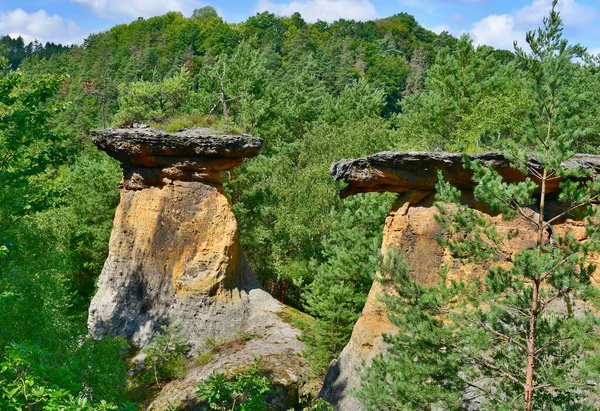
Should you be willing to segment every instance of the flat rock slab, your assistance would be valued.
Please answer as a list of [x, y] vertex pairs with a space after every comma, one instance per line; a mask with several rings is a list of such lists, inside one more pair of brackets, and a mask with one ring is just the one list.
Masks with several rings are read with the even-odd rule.
[[[439, 152], [435, 153], [425, 152], [381, 152], [367, 157], [351, 160], [342, 160], [333, 164], [331, 168], [331, 177], [337, 181], [343, 181], [349, 185], [339, 193], [342, 198], [358, 193], [369, 192], [403, 192], [411, 190], [433, 191], [438, 180], [437, 173], [442, 170], [445, 180], [462, 190], [472, 190], [476, 183], [472, 180], [473, 172], [464, 168], [463, 154]], [[524, 181], [527, 176], [512, 165], [508, 157], [502, 153], [485, 153], [477, 155], [469, 155], [470, 160], [478, 160], [484, 165], [493, 167], [507, 182], [513, 182]], [[600, 156], [585, 154], [578, 154], [561, 165], [566, 169], [585, 169], [597, 174], [600, 170]], [[557, 178], [550, 183], [547, 188], [550, 193], [558, 190], [558, 185], [562, 180]], [[537, 161], [533, 159], [527, 164], [531, 169], [541, 170], [542, 165]], [[528, 176], [534, 180], [533, 175]]]
[[257, 156], [262, 146], [262, 139], [243, 135], [220, 135], [210, 129], [202, 128], [195, 128], [175, 133], [169, 133], [161, 130], [133, 128], [129, 129], [107, 129], [91, 131], [92, 141], [98, 148], [122, 163], [124, 174], [123, 186], [127, 189], [141, 189], [153, 186], [160, 186], [176, 180], [185, 181], [198, 181], [218, 185], [222, 183], [219, 173], [230, 170], [242, 163], [244, 159]]
[[210, 129], [202, 128], [195, 128], [175, 133], [170, 133], [163, 131], [151, 129], [112, 129], [94, 130], [90, 132], [94, 144], [99, 148], [121, 162], [134, 163], [140, 154], [151, 156], [196, 157], [247, 158], [257, 156], [262, 146], [262, 139], [251, 137], [247, 135], [220, 135]]

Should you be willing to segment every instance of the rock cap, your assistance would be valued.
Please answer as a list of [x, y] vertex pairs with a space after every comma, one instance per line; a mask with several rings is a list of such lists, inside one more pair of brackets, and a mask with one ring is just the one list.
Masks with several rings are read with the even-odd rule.
[[124, 187], [128, 189], [141, 189], [149, 186], [162, 185], [172, 180], [193, 181], [200, 181], [212, 184], [223, 184], [219, 172], [227, 171], [241, 164], [243, 159], [257, 156], [262, 146], [262, 139], [244, 135], [221, 135], [207, 128], [193, 128], [173, 133], [147, 128], [130, 128], [126, 129], [106, 129], [90, 131], [93, 143], [101, 150], [122, 163], [124, 171]]
[[[394, 152], [386, 151], [362, 158], [351, 160], [344, 159], [333, 164], [330, 171], [332, 178], [336, 181], [343, 181], [349, 185], [340, 191], [340, 196], [344, 198], [358, 193], [371, 192], [403, 192], [411, 190], [433, 191], [438, 180], [437, 173], [441, 169], [445, 179], [451, 184], [462, 190], [472, 190], [476, 183], [472, 180], [473, 172], [464, 168], [463, 154], [457, 153], [435, 152]], [[478, 160], [484, 165], [493, 167], [507, 182], [513, 182], [524, 181], [527, 176], [512, 165], [509, 159], [504, 153], [490, 152], [482, 154], [469, 155], [470, 160]], [[600, 156], [585, 154], [577, 154], [561, 165], [566, 169], [584, 169], [596, 173], [600, 172]], [[557, 191], [561, 179], [557, 178], [548, 183], [547, 188], [549, 193]], [[542, 165], [538, 161], [532, 158], [527, 167], [540, 171]], [[534, 176], [528, 175], [534, 180]]]

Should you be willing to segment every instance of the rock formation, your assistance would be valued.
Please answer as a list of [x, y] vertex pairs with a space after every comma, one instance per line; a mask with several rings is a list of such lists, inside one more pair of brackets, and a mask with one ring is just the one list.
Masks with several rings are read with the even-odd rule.
[[[482, 212], [489, 212], [485, 206], [474, 201], [472, 193], [474, 186], [471, 172], [463, 168], [462, 155], [446, 153], [400, 153], [384, 152], [356, 160], [343, 160], [332, 165], [331, 174], [334, 180], [342, 180], [349, 185], [339, 193], [342, 197], [365, 192], [394, 192], [400, 194], [386, 220], [383, 236], [382, 254], [386, 255], [389, 250], [396, 248], [404, 253], [413, 270], [414, 278], [424, 284], [433, 284], [438, 278], [438, 273], [441, 266], [454, 267], [448, 276], [465, 278], [483, 272], [483, 267], [473, 264], [469, 265], [455, 264], [449, 252], [438, 245], [436, 238], [443, 233], [435, 218], [438, 209], [433, 207], [434, 187], [437, 180], [437, 171], [441, 170], [446, 180], [463, 191], [463, 201]], [[335, 405], [335, 410], [348, 411], [360, 410], [362, 405], [351, 395], [351, 390], [360, 385], [360, 376], [357, 370], [364, 361], [368, 363], [379, 353], [385, 350], [382, 333], [394, 333], [394, 327], [388, 319], [385, 309], [379, 298], [385, 291], [380, 283], [375, 281], [371, 289], [361, 316], [355, 326], [350, 340], [338, 359], [331, 363], [320, 395]], [[536, 243], [529, 221], [523, 217], [505, 222], [500, 216], [490, 216], [499, 233], [516, 230], [519, 235], [507, 242], [505, 251], [510, 254]], [[520, 171], [512, 167], [504, 155], [497, 153], [488, 153], [471, 157], [493, 167], [508, 181], [522, 181], [526, 176]], [[600, 156], [578, 155], [563, 166], [567, 168], [584, 168], [594, 175], [600, 168]], [[580, 239], [586, 238], [583, 223], [566, 218], [552, 229], [557, 233], [567, 230], [574, 233]], [[558, 200], [551, 200], [548, 209], [550, 213], [562, 208]], [[528, 165], [532, 168], [539, 168], [539, 163], [532, 159]], [[548, 188], [550, 193], [556, 192], [558, 181]], [[576, 310], [584, 309], [581, 302], [577, 302]]]
[[[341, 180], [349, 185], [339, 193], [342, 198], [358, 193], [375, 192], [394, 192], [399, 193], [412, 190], [433, 191], [438, 180], [437, 174], [438, 170], [442, 171], [446, 181], [461, 190], [471, 190], [474, 186], [472, 171], [463, 167], [463, 155], [458, 153], [397, 152], [382, 152], [367, 157], [353, 160], [342, 160], [332, 165], [331, 170], [331, 177], [337, 181]], [[510, 161], [503, 153], [487, 153], [478, 155], [469, 155], [470, 160], [477, 160], [486, 166], [492, 166], [503, 178], [507, 183], [521, 181], [526, 178], [525, 174], [511, 165]], [[585, 154], [578, 154], [562, 165], [566, 169], [585, 169], [595, 173], [600, 172], [600, 161], [597, 156]], [[561, 179], [557, 178], [548, 183], [547, 190], [548, 194], [557, 191]], [[527, 164], [530, 169], [541, 170], [541, 164], [532, 157]], [[528, 175], [534, 180], [534, 175]]]
[[260, 339], [249, 341], [230, 353], [230, 361], [217, 358], [206, 366], [191, 370], [187, 377], [168, 386], [168, 394], [161, 394], [152, 408], [162, 409], [161, 401], [186, 403], [193, 400], [198, 382], [215, 370], [222, 372], [252, 363], [254, 357], [271, 358], [275, 380], [285, 387], [301, 382], [305, 364], [300, 355], [303, 346], [296, 338], [298, 331], [285, 320], [291, 309], [280, 304], [261, 288], [247, 264], [240, 246], [237, 225], [230, 201], [224, 192], [220, 173], [240, 165], [244, 159], [258, 155], [263, 140], [246, 136], [216, 135], [205, 129], [194, 129], [172, 134], [146, 129], [109, 129], [91, 132], [93, 143], [122, 163], [123, 173], [120, 202], [115, 215], [108, 256], [98, 282], [98, 289], [89, 309], [88, 328], [93, 336], [115, 335], [124, 337], [138, 347], [146, 346], [160, 327], [169, 323], [175, 324], [194, 349], [203, 349], [208, 338], [219, 343], [233, 340], [241, 331]]

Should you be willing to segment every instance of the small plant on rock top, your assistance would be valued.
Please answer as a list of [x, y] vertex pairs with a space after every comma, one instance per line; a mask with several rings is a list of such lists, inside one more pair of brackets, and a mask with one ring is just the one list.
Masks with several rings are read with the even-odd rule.
[[237, 374], [231, 379], [220, 373], [215, 373], [209, 377], [206, 381], [200, 384], [196, 393], [212, 410], [255, 411], [262, 411], [267, 410], [266, 396], [272, 391], [271, 385], [271, 381], [260, 366], [259, 361], [255, 359], [253, 366], [243, 372]]

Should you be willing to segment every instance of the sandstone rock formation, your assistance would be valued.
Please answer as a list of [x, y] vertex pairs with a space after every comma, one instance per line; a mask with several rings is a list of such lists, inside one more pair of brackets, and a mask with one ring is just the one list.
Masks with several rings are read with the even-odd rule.
[[[442, 266], [453, 267], [449, 274], [450, 278], [465, 278], [483, 273], [484, 267], [477, 265], [463, 265], [455, 261], [449, 253], [438, 245], [436, 238], [443, 233], [434, 217], [438, 211], [433, 205], [433, 192], [438, 170], [442, 170], [446, 180], [463, 190], [463, 201], [486, 213], [487, 209], [473, 200], [472, 191], [474, 185], [471, 172], [463, 168], [462, 155], [445, 153], [400, 153], [384, 152], [363, 159], [341, 161], [332, 165], [331, 174], [335, 180], [342, 180], [349, 184], [341, 193], [342, 197], [358, 193], [387, 191], [400, 193], [386, 220], [383, 236], [382, 255], [395, 247], [406, 255], [416, 280], [424, 284], [433, 284], [438, 278], [438, 272]], [[379, 298], [385, 291], [380, 283], [375, 280], [361, 316], [355, 325], [350, 341], [338, 358], [330, 364], [324, 385], [320, 395], [335, 405], [335, 410], [348, 411], [361, 410], [361, 404], [351, 395], [351, 390], [360, 385], [360, 375], [357, 371], [364, 361], [368, 363], [379, 353], [385, 350], [382, 333], [393, 333], [394, 329]], [[515, 230], [519, 234], [507, 243], [504, 251], [510, 255], [536, 242], [529, 221], [522, 217], [506, 222], [499, 216], [490, 216], [499, 233]], [[492, 166], [508, 181], [522, 181], [525, 177], [521, 172], [511, 167], [508, 161], [502, 154], [489, 153], [471, 157]], [[600, 156], [579, 155], [564, 165], [569, 168], [585, 168], [593, 174], [600, 170]], [[581, 222], [566, 219], [552, 229], [557, 233], [567, 230], [574, 233], [580, 239], [586, 237]], [[560, 209], [562, 204], [550, 200], [549, 211]], [[583, 310], [582, 302], [577, 302], [574, 310]], [[530, 161], [530, 167], [540, 166], [534, 161]], [[554, 184], [549, 191], [557, 191]]]
[[[122, 163], [123, 173], [120, 203], [116, 211], [108, 256], [98, 282], [98, 290], [91, 303], [88, 321], [89, 332], [94, 336], [115, 335], [124, 337], [140, 348], [146, 346], [161, 326], [170, 323], [176, 324], [194, 349], [203, 349], [208, 338], [219, 343], [234, 339], [242, 331], [259, 339], [238, 347], [232, 358], [239, 362], [216, 361], [191, 371], [185, 379], [169, 385], [169, 394], [160, 395], [172, 403], [174, 398], [184, 403], [193, 402], [196, 385], [214, 369], [224, 372], [234, 367], [238, 370], [255, 357], [278, 358], [282, 364], [275, 366], [275, 378], [284, 386], [299, 384], [303, 377], [304, 360], [299, 356], [303, 346], [296, 338], [298, 331], [285, 319], [290, 309], [282, 305], [261, 288], [247, 264], [240, 246], [237, 224], [230, 201], [224, 192], [220, 173], [241, 164], [244, 159], [258, 155], [263, 140], [246, 136], [230, 136], [216, 135], [205, 129], [194, 129], [172, 134], [146, 129], [111, 129], [92, 132], [92, 140], [97, 146]], [[162, 409], [160, 404], [149, 408]]]
[[[463, 168], [462, 154], [454, 153], [400, 152], [382, 152], [367, 157], [353, 160], [342, 160], [332, 165], [331, 170], [331, 177], [337, 181], [342, 180], [349, 185], [339, 193], [342, 198], [358, 193], [373, 192], [403, 192], [412, 190], [433, 191], [438, 179], [437, 175], [438, 169], [443, 172], [445, 180], [461, 190], [468, 190], [473, 188], [472, 171]], [[511, 166], [509, 159], [503, 153], [487, 153], [478, 155], [469, 155], [470, 159], [479, 161], [484, 165], [493, 167], [503, 178], [507, 182], [523, 181], [526, 177], [523, 172]], [[600, 159], [596, 155], [578, 154], [562, 165], [567, 169], [586, 169], [597, 174], [600, 170]], [[550, 183], [547, 188], [548, 193], [555, 192], [562, 180], [557, 178]], [[533, 158], [529, 160], [528, 167], [538, 171], [542, 165]], [[535, 180], [534, 175], [529, 176]]]

